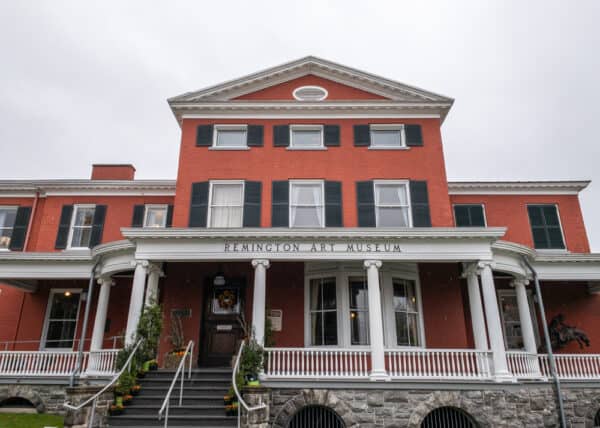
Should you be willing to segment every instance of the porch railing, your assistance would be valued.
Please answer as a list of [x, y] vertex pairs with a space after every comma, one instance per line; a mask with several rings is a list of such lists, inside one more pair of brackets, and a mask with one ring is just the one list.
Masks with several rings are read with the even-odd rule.
[[[40, 377], [45, 376], [52, 377], [69, 376], [75, 371], [77, 364], [77, 352], [69, 351], [0, 351], [0, 376], [3, 377], [26, 376], [24, 377], [33, 376]], [[118, 350], [102, 350], [102, 351], [83, 352], [82, 368], [84, 372], [99, 376], [109, 376], [114, 374], [116, 358]]]
[[522, 351], [507, 351], [507, 359], [509, 370], [517, 379], [538, 379], [544, 376], [540, 369], [540, 362], [537, 355]]
[[410, 350], [409, 349], [385, 350], [386, 362], [386, 368], [390, 376], [394, 379], [443, 379], [466, 380], [485, 380], [491, 378], [490, 355], [489, 351], [469, 350], [434, 349]]
[[[567, 380], [600, 380], [600, 354], [554, 354], [556, 364], [557, 374], [560, 379]], [[540, 368], [543, 376], [547, 377], [551, 377], [549, 362], [547, 354], [539, 354]]]
[[264, 375], [268, 378], [314, 378], [318, 379], [341, 378], [350, 379], [367, 378], [370, 370], [370, 350], [344, 349], [294, 348], [266, 348], [265, 370]]

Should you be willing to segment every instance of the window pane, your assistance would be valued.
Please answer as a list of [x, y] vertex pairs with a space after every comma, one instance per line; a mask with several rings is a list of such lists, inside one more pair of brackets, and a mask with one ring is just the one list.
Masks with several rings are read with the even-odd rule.
[[300, 184], [292, 183], [292, 205], [322, 205], [322, 188], [321, 184]]
[[349, 278], [350, 309], [368, 309], [368, 294], [367, 285], [366, 281], [362, 278]]
[[145, 227], [165, 227], [166, 223], [166, 219], [167, 209], [165, 206], [160, 208], [148, 208], [146, 215]]
[[532, 232], [534, 243], [534, 247], [540, 249], [544, 249], [549, 248], [549, 245], [547, 237], [545, 228], [541, 227], [534, 227], [532, 228]]
[[12, 228], [0, 228], [0, 249], [4, 249], [9, 248], [12, 234]]
[[292, 207], [292, 216], [291, 227], [321, 227], [322, 223], [322, 207]]
[[231, 206], [235, 205], [240, 206], [243, 204], [243, 188], [242, 184], [218, 184], [214, 183], [212, 187], [212, 200], [211, 205], [216, 206]]
[[292, 146], [303, 147], [321, 147], [321, 130], [292, 130]]
[[540, 207], [538, 206], [528, 206], [528, 212], [531, 224], [533, 226], [539, 225], [543, 225], [542, 211]]
[[243, 209], [240, 207], [213, 207], [211, 212], [211, 216], [210, 227], [218, 228], [231, 227], [242, 227], [242, 221]]
[[407, 314], [407, 329], [409, 345], [414, 346], [418, 346], [418, 334], [417, 336], [418, 328], [418, 323], [417, 314]]
[[246, 130], [217, 130], [216, 147], [246, 147]]
[[483, 206], [471, 206], [469, 210], [470, 212], [470, 225], [474, 227], [484, 227], [485, 225], [485, 221], [483, 213]]
[[401, 138], [401, 130], [371, 130], [371, 143], [373, 147], [399, 147], [402, 145]]
[[68, 296], [63, 293], [55, 293], [53, 296], [52, 302], [51, 304], [50, 319], [77, 319], [77, 310], [79, 305], [79, 301], [80, 293], [70, 293]]
[[15, 208], [0, 208], [0, 228], [12, 228], [14, 225], [17, 209]]
[[550, 240], [549, 244], [549, 248], [556, 249], [564, 249], [564, 244], [560, 227], [549, 227], [548, 230], [549, 240]]
[[376, 194], [376, 203], [379, 205], [408, 205], [407, 194], [405, 185], [384, 185], [378, 184], [375, 186]]
[[211, 204], [210, 227], [242, 227], [243, 205], [243, 184], [220, 184], [214, 183], [212, 187]]
[[419, 342], [418, 306], [416, 296], [416, 286], [414, 281], [393, 278], [393, 303], [395, 314], [395, 319], [397, 340], [397, 344], [403, 346], [418, 346]]
[[335, 310], [337, 305], [336, 304], [336, 283], [335, 278], [322, 279], [322, 287], [323, 309], [330, 310]]
[[545, 222], [546, 225], [557, 226], [559, 225], [559, 221], [556, 207], [554, 206], [543, 206], [543, 211]]
[[51, 321], [48, 325], [45, 347], [48, 348], [71, 348], [73, 345], [73, 341], [75, 333], [76, 321]]
[[395, 312], [402, 311], [406, 311], [408, 308], [405, 283], [402, 281], [393, 280], [393, 285], [394, 293], [393, 300], [393, 304]]
[[91, 227], [73, 227], [73, 235], [71, 243], [71, 247], [77, 248], [80, 247], [88, 247], [89, 245], [91, 233]]
[[406, 313], [402, 312], [395, 312], [396, 327], [397, 341], [397, 345], [406, 346], [410, 345], [409, 338], [407, 317]]
[[324, 312], [324, 345], [337, 345], [337, 312]]
[[456, 226], [459, 227], [466, 227], [471, 226], [468, 206], [460, 206], [458, 205], [454, 207], [455, 214], [455, 218]]
[[76, 208], [76, 215], [74, 225], [77, 226], [91, 226], [93, 222], [93, 219], [95, 208], [91, 207], [84, 208]]
[[378, 216], [377, 219], [377, 227], [409, 227], [408, 208], [377, 207], [377, 211]]
[[351, 337], [351, 345], [369, 345], [369, 328], [368, 319], [369, 313], [366, 311], [350, 311]]

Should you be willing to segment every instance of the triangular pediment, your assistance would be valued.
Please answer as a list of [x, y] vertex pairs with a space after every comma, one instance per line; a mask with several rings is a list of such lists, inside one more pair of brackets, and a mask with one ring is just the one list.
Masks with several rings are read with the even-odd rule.
[[414, 103], [452, 103], [452, 99], [408, 85], [348, 67], [315, 57], [307, 57], [200, 90], [187, 93], [170, 99], [170, 104], [189, 103], [252, 101], [293, 101], [293, 90], [301, 86], [315, 86], [324, 87], [329, 94], [324, 101], [371, 101], [375, 100]]

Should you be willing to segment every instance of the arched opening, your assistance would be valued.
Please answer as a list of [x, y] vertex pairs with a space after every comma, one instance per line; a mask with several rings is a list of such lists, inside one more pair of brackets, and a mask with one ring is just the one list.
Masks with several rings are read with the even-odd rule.
[[287, 425], [288, 428], [345, 428], [345, 424], [339, 415], [334, 411], [328, 407], [316, 405], [310, 405], [302, 408], [291, 418]]
[[462, 410], [454, 407], [440, 407], [432, 411], [426, 416], [421, 424], [421, 428], [477, 428], [478, 426], [474, 419], [472, 417]]
[[0, 402], [0, 412], [5, 413], [37, 413], [36, 408], [31, 401], [21, 397], [10, 397]]
[[595, 413], [594, 422], [594, 427], [600, 427], [600, 409]]

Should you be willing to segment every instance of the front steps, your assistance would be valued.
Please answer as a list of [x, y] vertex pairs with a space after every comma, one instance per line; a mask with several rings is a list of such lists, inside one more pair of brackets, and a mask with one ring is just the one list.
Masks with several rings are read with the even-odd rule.
[[[237, 426], [237, 416], [226, 416], [223, 401], [223, 397], [228, 391], [231, 384], [231, 369], [214, 369], [193, 369], [191, 379], [185, 378], [182, 407], [178, 407], [180, 378], [175, 386], [171, 395], [168, 425], [172, 427], [232, 427]], [[123, 414], [109, 417], [108, 421], [109, 427], [145, 427], [164, 426], [164, 418], [158, 421], [158, 412], [163, 402], [175, 372], [174, 370], [159, 370], [148, 372], [144, 378], [139, 380], [141, 391], [127, 406]]]

